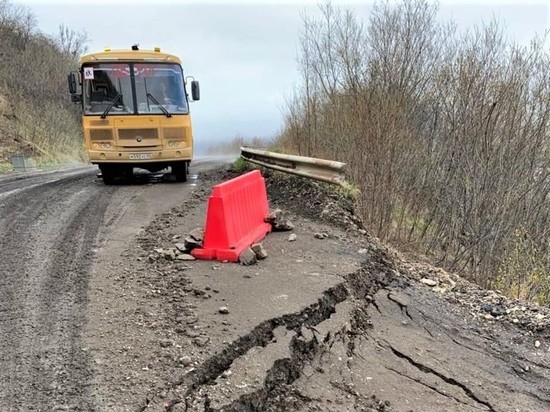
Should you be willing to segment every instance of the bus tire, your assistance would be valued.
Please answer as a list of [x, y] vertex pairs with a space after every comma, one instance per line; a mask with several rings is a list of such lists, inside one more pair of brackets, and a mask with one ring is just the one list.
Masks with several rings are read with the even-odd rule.
[[100, 168], [102, 174], [102, 178], [105, 185], [113, 185], [115, 184], [117, 175], [116, 170], [114, 167], [105, 166]]
[[187, 182], [188, 164], [187, 162], [180, 162], [172, 164], [171, 168], [172, 170], [172, 174], [174, 175], [177, 182]]

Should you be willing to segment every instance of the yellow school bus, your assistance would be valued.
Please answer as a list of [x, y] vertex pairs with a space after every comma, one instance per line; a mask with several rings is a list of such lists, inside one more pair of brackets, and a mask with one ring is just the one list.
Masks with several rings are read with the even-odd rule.
[[[193, 143], [189, 99], [180, 59], [175, 55], [164, 53], [158, 48], [151, 50], [140, 50], [136, 45], [127, 50], [110, 50], [84, 55], [80, 61], [80, 70], [69, 74], [68, 79], [72, 102], [82, 104], [82, 120], [85, 147], [91, 162], [99, 166], [104, 183], [112, 184], [121, 178], [131, 177], [134, 168], [142, 168], [154, 172], [170, 167], [177, 181], [187, 181], [188, 167], [193, 155]], [[190, 83], [192, 102], [200, 99], [199, 83], [193, 79]]]

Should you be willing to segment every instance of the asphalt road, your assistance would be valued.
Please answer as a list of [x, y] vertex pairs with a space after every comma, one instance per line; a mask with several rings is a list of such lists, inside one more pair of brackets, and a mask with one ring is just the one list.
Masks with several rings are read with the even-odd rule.
[[7, 179], [0, 181], [0, 324], [0, 410], [54, 410], [67, 400], [71, 403], [85, 404], [86, 394], [82, 382], [86, 382], [87, 364], [76, 349], [86, 301], [87, 271], [90, 266], [92, 249], [110, 197], [115, 189], [102, 187], [96, 184], [92, 170], [83, 170], [33, 175], [27, 178]]
[[[189, 183], [165, 183], [159, 178], [140, 177], [132, 184], [105, 187], [92, 166], [0, 178], [0, 411], [9, 411], [288, 411], [315, 411], [426, 412], [453, 411], [544, 412], [550, 410], [550, 349], [547, 329], [532, 332], [501, 320], [471, 315], [479, 305], [475, 299], [464, 305], [418, 282], [412, 272], [373, 240], [309, 217], [303, 199], [313, 196], [301, 186], [297, 196], [284, 184], [281, 193], [270, 190], [270, 204], [291, 211], [297, 239], [289, 243], [288, 233], [272, 233], [263, 241], [270, 256], [253, 267], [204, 261], [184, 262], [153, 258], [157, 247], [172, 247], [179, 238], [203, 223], [210, 186], [230, 176], [222, 169], [209, 171], [225, 159], [195, 161]], [[320, 199], [316, 215], [323, 215], [325, 199]], [[219, 314], [221, 305], [230, 309], [228, 314]], [[328, 233], [322, 241], [312, 234]], [[542, 307], [535, 316], [548, 316]]]
[[[81, 345], [81, 330], [85, 321], [90, 270], [99, 244], [116, 222], [133, 203], [142, 204], [140, 218], [134, 221], [134, 232], [161, 210], [171, 207], [187, 195], [194, 185], [192, 175], [190, 183], [162, 183], [142, 178], [134, 185], [106, 186], [97, 177], [97, 169], [88, 165], [63, 170], [4, 176], [0, 180], [0, 411], [17, 411], [94, 410], [87, 388], [90, 377], [89, 360]], [[206, 169], [217, 162], [199, 161], [195, 167]]]

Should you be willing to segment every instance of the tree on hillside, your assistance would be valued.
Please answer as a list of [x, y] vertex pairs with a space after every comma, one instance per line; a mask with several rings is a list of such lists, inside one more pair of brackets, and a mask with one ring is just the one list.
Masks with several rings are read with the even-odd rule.
[[62, 53], [66, 54], [76, 61], [79, 57], [87, 52], [88, 48], [86, 44], [89, 42], [88, 36], [85, 31], [76, 31], [70, 28], [63, 24], [59, 25], [59, 31], [57, 40], [57, 44]]

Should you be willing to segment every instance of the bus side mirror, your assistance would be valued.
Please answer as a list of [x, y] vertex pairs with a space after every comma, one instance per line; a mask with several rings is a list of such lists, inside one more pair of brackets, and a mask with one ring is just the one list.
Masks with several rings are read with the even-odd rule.
[[74, 103], [78, 103], [82, 102], [82, 95], [80, 94], [71, 94], [71, 101]]
[[68, 79], [69, 91], [72, 95], [73, 94], [77, 93], [77, 80], [75, 72], [71, 72], [68, 76]]
[[200, 89], [199, 82], [194, 80], [191, 83], [191, 87], [192, 97], [193, 101], [196, 101], [200, 100]]

